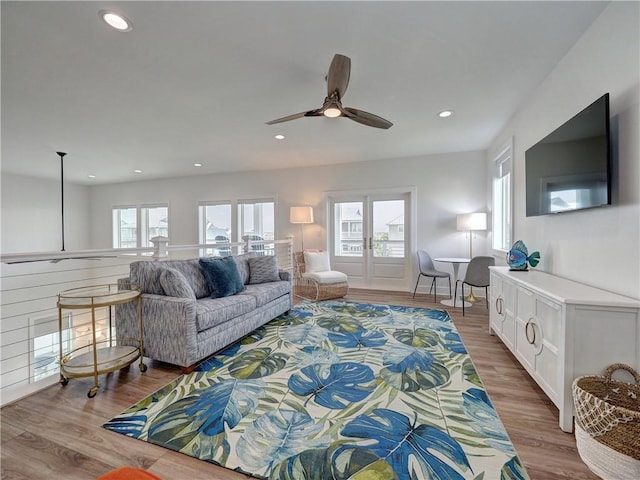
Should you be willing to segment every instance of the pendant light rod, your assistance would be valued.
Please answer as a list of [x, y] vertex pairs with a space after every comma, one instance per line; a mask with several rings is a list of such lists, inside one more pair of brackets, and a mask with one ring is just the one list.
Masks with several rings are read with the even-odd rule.
[[64, 156], [68, 154], [64, 152], [56, 152], [60, 157], [61, 181], [61, 233], [62, 247], [61, 251], [65, 251], [64, 230], [65, 225], [64, 222]]

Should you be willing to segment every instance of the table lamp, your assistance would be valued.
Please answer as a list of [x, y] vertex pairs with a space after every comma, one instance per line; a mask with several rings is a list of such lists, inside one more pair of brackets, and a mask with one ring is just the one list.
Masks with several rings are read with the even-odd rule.
[[[480, 213], [475, 213], [461, 214], [457, 215], [457, 231], [469, 231], [469, 258], [473, 259], [472, 246], [473, 231], [483, 231], [487, 229], [487, 214], [482, 212]], [[479, 301], [473, 294], [473, 287], [471, 288], [470, 294], [463, 300], [473, 303]]]
[[301, 241], [302, 251], [304, 251], [304, 225], [313, 223], [313, 208], [310, 206], [295, 206], [290, 208], [290, 223], [295, 224], [301, 224]]

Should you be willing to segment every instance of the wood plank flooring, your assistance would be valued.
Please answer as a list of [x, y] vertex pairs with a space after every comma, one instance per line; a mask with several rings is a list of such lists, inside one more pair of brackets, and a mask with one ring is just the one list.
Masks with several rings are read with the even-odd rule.
[[[129, 465], [146, 469], [166, 480], [195, 480], [204, 479], [227, 480], [246, 479], [250, 477], [144, 442], [103, 429], [101, 425], [130, 406], [180, 375], [179, 368], [156, 362], [147, 361], [149, 368], [143, 375], [135, 364], [127, 369], [100, 377], [101, 388], [94, 399], [87, 398], [87, 393], [93, 382], [91, 378], [71, 379], [66, 387], [56, 385], [4, 407], [0, 411], [1, 431], [1, 476], [3, 480], [26, 479], [46, 479], [85, 480], [95, 478], [114, 468]], [[460, 308], [447, 308], [455, 323], [507, 431], [532, 480], [595, 480], [599, 478], [588, 470], [579, 457], [573, 435], [562, 432], [558, 426], [558, 411], [499, 340], [488, 334], [488, 312], [482, 303], [466, 310], [464, 318]], [[433, 296], [419, 295], [413, 300], [410, 293], [358, 290], [351, 290], [345, 299], [362, 302], [443, 308], [440, 304], [433, 304]]]

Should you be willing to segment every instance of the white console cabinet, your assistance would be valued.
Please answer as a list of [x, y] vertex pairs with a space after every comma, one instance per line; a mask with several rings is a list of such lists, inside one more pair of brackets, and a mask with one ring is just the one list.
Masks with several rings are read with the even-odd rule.
[[512, 271], [507, 267], [491, 267], [491, 279], [490, 332], [498, 336], [558, 408], [560, 429], [570, 433], [573, 429], [573, 405], [571, 389], [573, 380], [579, 376], [591, 374], [602, 374], [605, 368], [614, 363], [625, 363], [640, 371], [640, 301], [538, 271]]

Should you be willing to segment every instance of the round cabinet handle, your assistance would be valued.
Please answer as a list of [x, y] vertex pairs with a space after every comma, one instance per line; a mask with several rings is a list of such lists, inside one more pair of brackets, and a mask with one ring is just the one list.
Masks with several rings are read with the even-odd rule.
[[[532, 345], [536, 343], [536, 323], [535, 323], [533, 318], [531, 318], [527, 323], [525, 326], [525, 335], [527, 340], [529, 344], [533, 344]], [[529, 334], [530, 328], [531, 326], [531, 330], [532, 334], [530, 339], [530, 332]]]
[[502, 315], [503, 313], [503, 306], [504, 302], [501, 296], [496, 299], [496, 310], [499, 315]]

